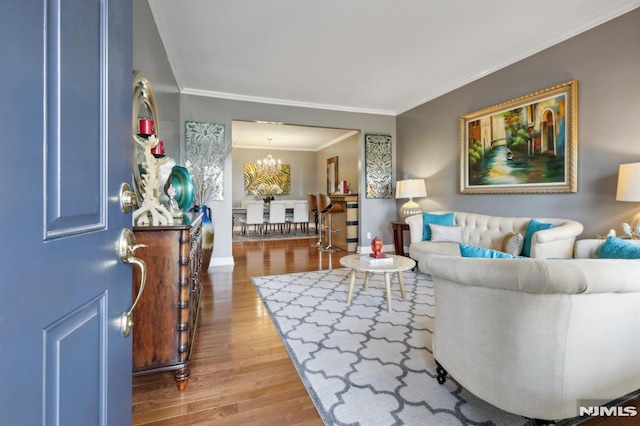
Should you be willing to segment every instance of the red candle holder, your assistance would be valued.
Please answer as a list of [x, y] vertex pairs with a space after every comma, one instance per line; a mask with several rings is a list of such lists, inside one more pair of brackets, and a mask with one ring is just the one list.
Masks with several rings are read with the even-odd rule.
[[141, 136], [147, 136], [147, 137], [152, 135], [156, 133], [155, 132], [154, 120], [148, 119], [140, 119], [139, 122], [139, 130], [138, 134]]
[[163, 157], [165, 154], [164, 145], [163, 141], [158, 141], [158, 143], [152, 148], [151, 149], [151, 153], [156, 157]]

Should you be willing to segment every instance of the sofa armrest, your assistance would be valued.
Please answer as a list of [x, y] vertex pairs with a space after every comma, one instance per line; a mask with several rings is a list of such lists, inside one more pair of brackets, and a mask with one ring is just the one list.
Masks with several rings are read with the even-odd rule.
[[640, 292], [638, 281], [640, 274], [640, 260], [614, 259], [502, 259], [468, 258], [434, 255], [427, 255], [424, 261], [434, 280], [443, 279], [464, 285], [540, 294], [570, 294], [620, 292]]
[[597, 258], [598, 252], [601, 245], [605, 240], [603, 239], [584, 239], [575, 241], [574, 248], [574, 258]]
[[[598, 257], [598, 253], [600, 246], [604, 243], [605, 239], [583, 239], [575, 241], [574, 250], [574, 257], [577, 258], [584, 258], [582, 259], [591, 258], [593, 259]], [[640, 240], [633, 240], [624, 240], [629, 243], [640, 247]]]
[[575, 240], [576, 237], [581, 234], [584, 228], [581, 223], [574, 221], [566, 221], [551, 228], [538, 231], [534, 234], [536, 238], [536, 243], [547, 243], [562, 240]]
[[533, 234], [532, 238], [530, 254], [532, 258], [546, 259], [547, 258], [571, 258], [574, 254], [574, 244], [577, 236], [581, 234], [583, 230], [583, 225], [577, 221], [566, 220], [556, 224], [553, 228], [538, 231]]
[[413, 243], [417, 242], [422, 241], [423, 227], [423, 217], [422, 213], [417, 215], [410, 216], [405, 219], [405, 223], [409, 224], [410, 236], [410, 243]]

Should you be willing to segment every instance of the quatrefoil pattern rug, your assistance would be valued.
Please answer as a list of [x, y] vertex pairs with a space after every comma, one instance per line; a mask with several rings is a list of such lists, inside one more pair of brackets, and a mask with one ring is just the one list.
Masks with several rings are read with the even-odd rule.
[[345, 269], [252, 278], [253, 282], [273, 321], [325, 425], [526, 425], [527, 419], [506, 413], [475, 397], [450, 378], [442, 386], [437, 383], [431, 347], [435, 311], [433, 286], [428, 275], [417, 272], [405, 272], [406, 301], [401, 299], [397, 281], [392, 279], [392, 313], [386, 311], [383, 275], [372, 274], [368, 292], [364, 292], [362, 275], [358, 274], [351, 306], [346, 305], [350, 271]]

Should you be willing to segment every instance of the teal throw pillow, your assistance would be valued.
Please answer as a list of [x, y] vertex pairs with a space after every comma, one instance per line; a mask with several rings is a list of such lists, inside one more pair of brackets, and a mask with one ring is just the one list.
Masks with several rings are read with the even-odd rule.
[[608, 237], [604, 243], [601, 246], [598, 252], [598, 259], [640, 259], [640, 247], [616, 237]]
[[522, 256], [530, 257], [532, 238], [533, 234], [538, 231], [548, 229], [554, 227], [554, 225], [550, 223], [543, 223], [538, 221], [532, 218], [529, 223], [525, 232]]
[[462, 257], [470, 257], [493, 258], [519, 258], [519, 256], [516, 256], [503, 252], [497, 250], [489, 249], [482, 247], [473, 246], [461, 243], [459, 244], [460, 248], [460, 252]]
[[443, 214], [437, 214], [423, 213], [423, 231], [422, 240], [426, 241], [431, 239], [431, 230], [429, 225], [432, 224], [450, 226], [454, 226], [455, 213], [453, 212]]

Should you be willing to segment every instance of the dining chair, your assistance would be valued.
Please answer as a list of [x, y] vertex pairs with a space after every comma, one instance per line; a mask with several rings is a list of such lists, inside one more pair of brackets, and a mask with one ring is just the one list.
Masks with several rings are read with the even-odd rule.
[[247, 234], [247, 230], [249, 225], [253, 225], [255, 231], [261, 235], [263, 235], [264, 231], [264, 203], [261, 201], [251, 201], [246, 204], [247, 213], [245, 217], [240, 219], [242, 226], [242, 234], [245, 235]]
[[286, 224], [286, 209], [287, 201], [271, 201], [269, 209], [269, 217], [267, 222], [271, 227], [272, 231], [277, 225], [280, 229], [281, 233], [284, 233], [284, 228]]
[[292, 223], [294, 226], [294, 232], [297, 232], [299, 223], [301, 227], [301, 231], [306, 231], [307, 235], [309, 232], [309, 213], [308, 202], [304, 200], [296, 200], [293, 205], [293, 216], [288, 220], [289, 233]]

